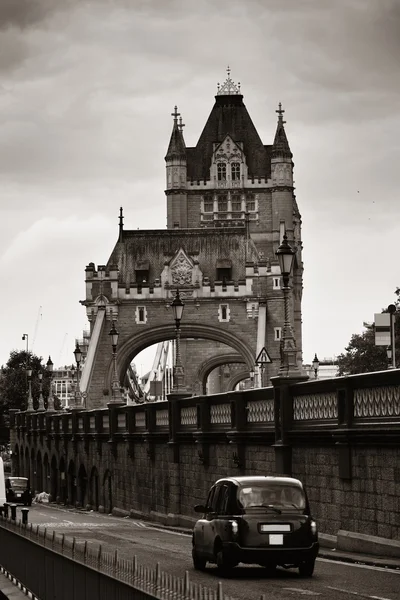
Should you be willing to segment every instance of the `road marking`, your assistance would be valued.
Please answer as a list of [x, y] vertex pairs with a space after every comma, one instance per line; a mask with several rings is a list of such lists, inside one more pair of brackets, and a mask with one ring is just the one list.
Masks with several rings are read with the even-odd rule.
[[343, 565], [350, 567], [360, 568], [380, 571], [393, 574], [400, 575], [400, 570], [392, 567], [382, 567], [378, 566], [361, 564], [357, 563], [353, 563], [342, 561], [330, 559], [322, 558], [317, 558], [317, 561], [326, 562], [330, 564], [334, 564]]
[[317, 592], [316, 592], [309, 590], [308, 590], [301, 588], [294, 588], [284, 587], [286, 588], [281, 588], [288, 591], [295, 592], [300, 595], [308, 595], [317, 596], [322, 594]]
[[341, 592], [362, 598], [377, 600], [392, 600], [391, 598], [374, 596], [375, 595], [369, 595], [357, 592], [351, 591], [347, 589], [343, 589], [331, 586], [325, 586], [329, 589]]

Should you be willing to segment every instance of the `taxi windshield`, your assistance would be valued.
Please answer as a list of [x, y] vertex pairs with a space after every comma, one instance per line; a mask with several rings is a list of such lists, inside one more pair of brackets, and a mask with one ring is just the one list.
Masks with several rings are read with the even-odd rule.
[[18, 490], [23, 491], [27, 489], [28, 487], [28, 480], [25, 478], [9, 478], [9, 485], [12, 490], [16, 491]]
[[265, 482], [267, 483], [257, 483], [241, 487], [238, 491], [238, 501], [242, 508], [247, 509], [247, 508], [276, 506], [286, 508], [292, 507], [303, 510], [306, 505], [305, 495], [301, 487], [288, 484]]

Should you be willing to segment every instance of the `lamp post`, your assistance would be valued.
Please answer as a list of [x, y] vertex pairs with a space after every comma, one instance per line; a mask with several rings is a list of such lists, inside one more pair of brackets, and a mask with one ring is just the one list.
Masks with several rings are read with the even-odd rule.
[[396, 363], [395, 340], [395, 319], [396, 307], [394, 304], [390, 304], [387, 309], [390, 315], [390, 332], [391, 350], [391, 354], [389, 359], [389, 352], [387, 353], [389, 361], [391, 359], [391, 364], [388, 368], [396, 368]]
[[43, 388], [43, 373], [41, 372], [40, 371], [38, 375], [39, 381], [39, 400], [38, 411], [44, 411], [45, 409], [44, 405]]
[[34, 411], [33, 403], [32, 390], [31, 380], [32, 378], [32, 368], [28, 367], [26, 371], [28, 383], [28, 398], [27, 411], [31, 412]]
[[292, 270], [296, 251], [292, 248], [288, 242], [286, 234], [284, 234], [282, 242], [276, 251], [283, 281], [284, 307], [284, 327], [282, 345], [281, 362], [279, 375], [287, 377], [301, 375], [297, 362], [297, 350], [292, 326], [290, 321], [289, 310], [289, 280]]
[[112, 403], [123, 403], [121, 396], [120, 387], [118, 377], [116, 360], [118, 339], [119, 339], [119, 333], [115, 326], [115, 322], [113, 320], [111, 329], [109, 333], [111, 338], [112, 348], [113, 367], [112, 388]]
[[392, 347], [389, 345], [388, 345], [386, 350], [387, 354], [388, 364], [388, 369], [393, 368], [392, 361]]
[[179, 294], [179, 290], [177, 288], [175, 297], [171, 305], [173, 311], [173, 315], [175, 320], [176, 330], [176, 350], [175, 355], [174, 378], [174, 390], [176, 391], [183, 390], [185, 386], [184, 383], [184, 368], [182, 364], [180, 350], [180, 325], [184, 309], [184, 304], [181, 299]]
[[253, 390], [254, 387], [254, 384], [255, 372], [254, 368], [252, 368], [249, 373], [250, 377], [250, 386]]
[[46, 364], [46, 368], [49, 374], [49, 392], [47, 406], [47, 411], [50, 412], [54, 412], [54, 406], [53, 385], [53, 365], [50, 355]]
[[317, 356], [315, 352], [314, 360], [313, 358], [312, 366], [314, 373], [314, 378], [316, 379], [318, 378], [319, 364], [320, 364]]
[[75, 408], [81, 408], [81, 397], [79, 381], [80, 364], [82, 359], [82, 354], [78, 341], [76, 341], [76, 346], [74, 351], [75, 359], [77, 367], [77, 380], [75, 394], [74, 402]]

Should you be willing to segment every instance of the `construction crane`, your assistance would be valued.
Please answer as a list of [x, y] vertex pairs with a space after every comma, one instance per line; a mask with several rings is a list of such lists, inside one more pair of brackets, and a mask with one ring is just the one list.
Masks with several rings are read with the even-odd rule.
[[33, 351], [37, 334], [38, 330], [39, 324], [42, 318], [42, 306], [40, 306], [38, 312], [38, 314], [36, 320], [35, 326], [32, 343], [31, 348], [32, 353]]
[[68, 337], [68, 333], [65, 333], [61, 347], [58, 357], [58, 365], [61, 365], [62, 357], [63, 352], [66, 344], [66, 341]]

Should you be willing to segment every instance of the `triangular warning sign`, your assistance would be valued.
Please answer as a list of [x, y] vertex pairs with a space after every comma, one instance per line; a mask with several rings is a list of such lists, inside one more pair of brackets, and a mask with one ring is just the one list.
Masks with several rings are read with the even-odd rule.
[[256, 364], [260, 365], [264, 365], [272, 362], [272, 360], [269, 355], [265, 347], [263, 347], [256, 359]]

